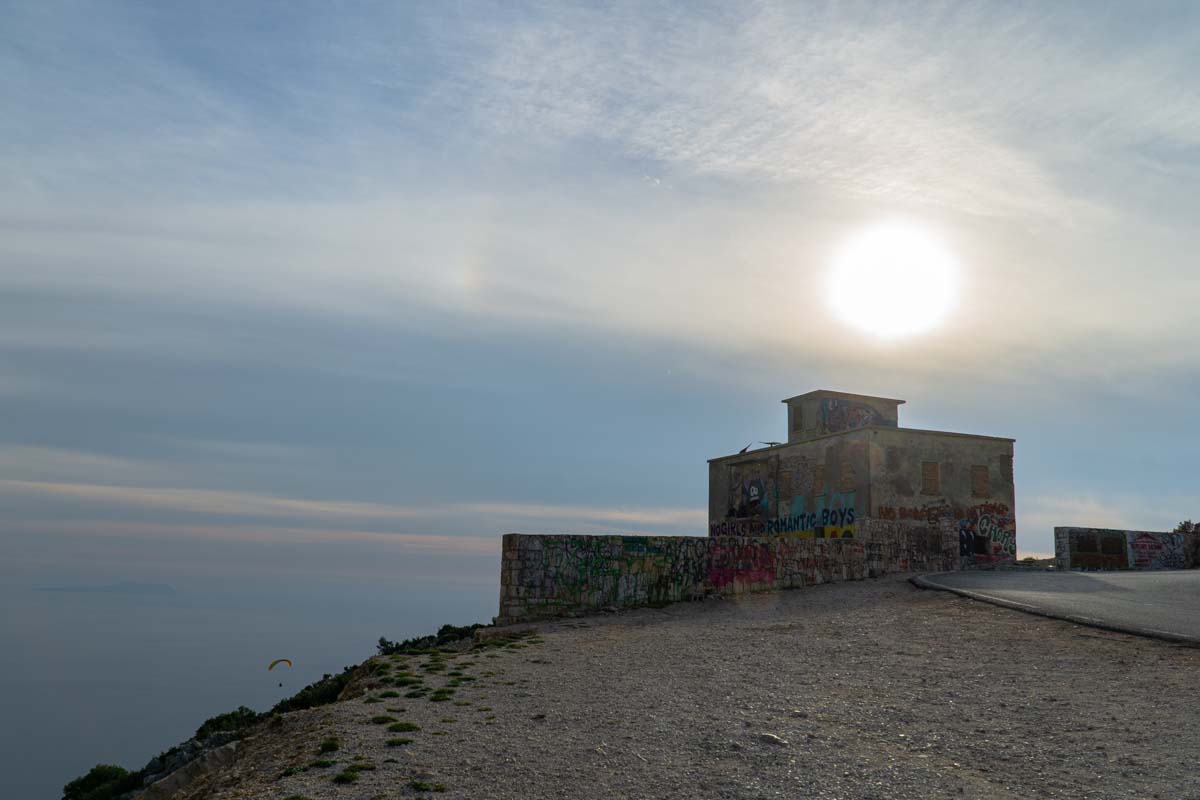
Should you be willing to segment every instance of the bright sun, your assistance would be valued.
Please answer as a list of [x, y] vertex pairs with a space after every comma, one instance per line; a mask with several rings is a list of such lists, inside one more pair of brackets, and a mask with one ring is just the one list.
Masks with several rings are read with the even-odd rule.
[[958, 267], [952, 255], [941, 241], [920, 227], [907, 223], [891, 222], [872, 227], [852, 237], [839, 252], [834, 262], [828, 288], [829, 303], [835, 312], [849, 323], [881, 338], [896, 338], [927, 331], [937, 326], [953, 307], [958, 294]]

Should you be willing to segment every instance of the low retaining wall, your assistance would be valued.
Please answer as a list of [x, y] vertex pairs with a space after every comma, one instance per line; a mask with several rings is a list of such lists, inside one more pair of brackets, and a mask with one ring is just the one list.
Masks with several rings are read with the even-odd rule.
[[862, 519], [858, 525], [858, 539], [816, 539], [785, 536], [761, 537], [672, 537], [537, 535], [508, 534], [503, 537], [499, 625], [615, 607], [632, 607], [802, 587], [826, 582], [861, 579], [894, 572], [951, 570], [960, 567], [959, 535], [930, 526]]
[[1085, 569], [1108, 570], [1124, 569], [1143, 570], [1195, 568], [1200, 565], [1200, 537], [1194, 534], [1073, 527], [1055, 527], [1055, 547], [1056, 563], [1059, 569]]

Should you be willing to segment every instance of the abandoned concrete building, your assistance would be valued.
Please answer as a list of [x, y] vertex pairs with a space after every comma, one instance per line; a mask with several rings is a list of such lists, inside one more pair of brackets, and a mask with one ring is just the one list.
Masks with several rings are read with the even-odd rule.
[[898, 417], [901, 400], [820, 390], [787, 399], [788, 442], [709, 460], [709, 536], [791, 536], [805, 538], [855, 538], [860, 523], [866, 518], [927, 524], [957, 533], [962, 561], [982, 566], [1014, 560], [1016, 552], [1012, 438], [901, 428]]

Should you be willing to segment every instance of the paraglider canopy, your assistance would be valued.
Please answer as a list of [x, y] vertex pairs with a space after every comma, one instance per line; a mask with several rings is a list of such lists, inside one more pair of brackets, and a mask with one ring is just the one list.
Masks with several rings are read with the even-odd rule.
[[276, 659], [269, 665], [268, 670], [269, 671], [273, 670], [275, 666], [281, 663], [286, 663], [288, 667], [293, 667], [292, 662], [288, 659]]

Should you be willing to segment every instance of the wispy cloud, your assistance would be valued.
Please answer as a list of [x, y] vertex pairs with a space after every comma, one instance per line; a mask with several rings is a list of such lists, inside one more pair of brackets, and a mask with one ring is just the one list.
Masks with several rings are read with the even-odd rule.
[[1191, 512], [1187, 510], [1195, 507], [1195, 498], [1190, 496], [1168, 497], [1156, 497], [1154, 503], [1148, 505], [1144, 497], [1127, 494], [1107, 494], [1101, 495], [1076, 488], [1064, 488], [1058, 493], [1047, 493], [1042, 486], [1040, 491], [1019, 501], [1019, 535], [1030, 547], [1053, 552], [1053, 528], [1058, 527], [1090, 527], [1141, 530], [1173, 530], [1177, 523]]
[[336, 500], [310, 500], [247, 492], [35, 481], [0, 480], [0, 496], [39, 497], [65, 502], [167, 512], [223, 516], [332, 521], [341, 520], [351, 525], [356, 520], [387, 522], [426, 520], [453, 515], [482, 530], [495, 530], [496, 524], [535, 520], [543, 524], [550, 521], [567, 524], [599, 523], [657, 527], [692, 527], [701, 532], [708, 518], [705, 509], [673, 508], [634, 508], [471, 502], [412, 505]]

